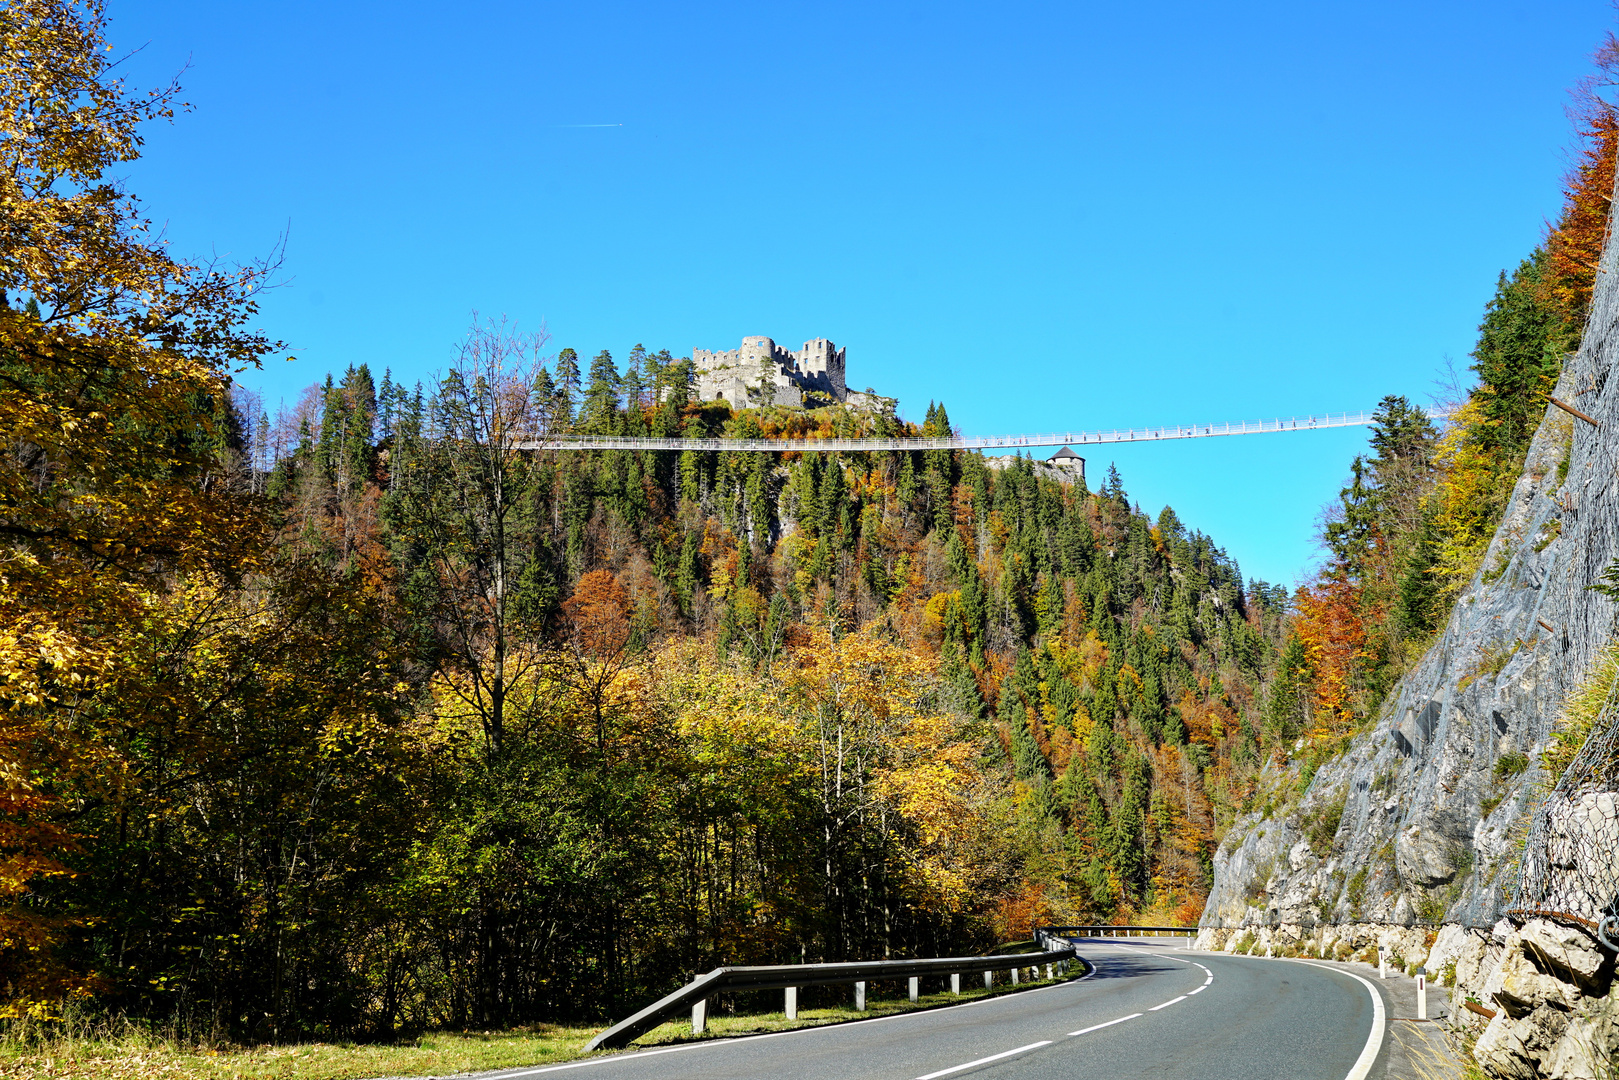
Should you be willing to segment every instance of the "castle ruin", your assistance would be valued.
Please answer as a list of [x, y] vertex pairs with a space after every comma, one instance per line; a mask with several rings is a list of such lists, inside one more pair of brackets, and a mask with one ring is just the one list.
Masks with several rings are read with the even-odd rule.
[[769, 405], [811, 407], [840, 403], [863, 407], [877, 406], [883, 400], [870, 393], [850, 392], [845, 384], [846, 351], [827, 339], [816, 339], [806, 342], [801, 350], [792, 351], [763, 336], [749, 336], [737, 350], [718, 352], [694, 348], [692, 354], [698, 398], [704, 402], [723, 399], [735, 408]]

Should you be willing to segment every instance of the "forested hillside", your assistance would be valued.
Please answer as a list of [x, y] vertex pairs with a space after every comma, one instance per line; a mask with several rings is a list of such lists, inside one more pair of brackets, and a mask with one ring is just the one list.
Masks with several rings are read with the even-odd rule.
[[175, 261], [107, 172], [139, 154], [138, 124], [172, 113], [175, 89], [133, 96], [111, 76], [96, 7], [32, 0], [0, 9], [0, 196], [19, 228], [0, 229], [0, 845], [0, 972], [7, 1015], [53, 1016], [66, 1000], [235, 1038], [347, 1035], [613, 1015], [715, 964], [936, 954], [993, 946], [1046, 919], [1195, 921], [1209, 889], [1213, 846], [1237, 814], [1276, 792], [1256, 783], [1268, 761], [1323, 758], [1366, 718], [1480, 558], [1526, 433], [1590, 294], [1583, 247], [1607, 222], [1590, 193], [1611, 179], [1613, 124], [1595, 129], [1562, 229], [1499, 288], [1477, 353], [1483, 386], [1443, 433], [1402, 398], [1388, 398], [1327, 537], [1333, 558], [1301, 592], [1243, 578], [1234, 559], [1168, 509], [1149, 517], [1110, 468], [1096, 492], [1030, 462], [948, 451], [825, 454], [511, 450], [514, 436], [543, 431], [678, 435], [940, 434], [951, 429], [944, 404], [929, 404], [921, 426], [862, 411], [737, 408], [689, 399], [690, 363], [665, 352], [582, 358], [501, 321], [477, 323], [437, 377], [405, 385], [361, 362], [317, 382], [297, 406], [273, 417], [232, 380], [278, 346], [249, 325], [271, 266], [226, 271]]
[[[253, 1039], [606, 1016], [714, 963], [952, 952], [993, 945], [1042, 917], [1192, 917], [1207, 887], [1211, 846], [1256, 759], [1259, 690], [1286, 606], [1284, 591], [1245, 582], [1211, 539], [1133, 507], [1115, 474], [1094, 494], [1044, 477], [1026, 460], [1001, 468], [970, 454], [531, 453], [508, 450], [511, 434], [544, 430], [768, 434], [915, 430], [881, 414], [740, 410], [688, 401], [689, 366], [665, 353], [581, 361], [499, 323], [477, 325], [435, 382], [404, 388], [357, 365], [272, 422], [231, 381], [278, 346], [250, 325], [273, 265], [224, 270], [174, 260], [107, 172], [139, 152], [139, 124], [173, 112], [176, 88], [134, 96], [110, 75], [97, 8], [36, 0], [3, 8], [4, 200], [19, 229], [0, 231], [0, 371], [5, 439], [0, 531], [0, 734], [5, 750], [0, 974], [9, 1015], [54, 1016], [68, 1000], [198, 1033]], [[949, 429], [944, 406], [929, 407], [922, 433]]]
[[[1282, 623], [1286, 591], [1244, 581], [1225, 554], [1166, 510], [1154, 521], [1132, 506], [1115, 472], [1094, 495], [1022, 459], [997, 467], [974, 453], [829, 454], [506, 450], [507, 434], [547, 429], [622, 434], [934, 434], [950, 429], [944, 405], [929, 406], [923, 427], [842, 409], [741, 411], [688, 399], [689, 363], [636, 348], [621, 372], [605, 352], [587, 365], [499, 324], [483, 324], [437, 384], [406, 388], [359, 365], [313, 389], [296, 411], [252, 423], [240, 483], [261, 490], [271, 578], [292, 575], [336, 589], [366, 628], [348, 650], [385, 691], [366, 694], [363, 756], [308, 746], [286, 776], [193, 776], [172, 822], [145, 792], [136, 832], [164, 854], [141, 894], [177, 897], [171, 923], [202, 894], [235, 897], [190, 916], [226, 947], [153, 932], [140, 967], [173, 967], [191, 947], [218, 957], [247, 948], [252, 890], [208, 880], [224, 865], [241, 881], [241, 826], [210, 827], [181, 803], [248, 798], [264, 827], [251, 840], [298, 932], [281, 936], [290, 1011], [327, 1019], [342, 992], [354, 1027], [486, 1022], [607, 1010], [716, 963], [937, 953], [992, 945], [1043, 918], [1195, 918], [1208, 885], [1212, 847], [1258, 758], [1260, 685]], [[351, 724], [352, 703], [335, 703], [322, 724]], [[376, 904], [366, 911], [331, 906], [360, 891]], [[220, 987], [211, 994], [263, 995], [266, 987]], [[251, 760], [272, 761], [285, 752], [260, 743]], [[310, 978], [333, 955], [352, 959]]]

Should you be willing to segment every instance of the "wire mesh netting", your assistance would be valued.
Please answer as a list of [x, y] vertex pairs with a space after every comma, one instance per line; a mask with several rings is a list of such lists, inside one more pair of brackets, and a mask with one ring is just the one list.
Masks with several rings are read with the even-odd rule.
[[1589, 735], [1546, 799], [1535, 811], [1528, 830], [1517, 887], [1506, 914], [1519, 918], [1543, 917], [1576, 922], [1595, 929], [1604, 944], [1619, 953], [1619, 678], [1617, 674]]

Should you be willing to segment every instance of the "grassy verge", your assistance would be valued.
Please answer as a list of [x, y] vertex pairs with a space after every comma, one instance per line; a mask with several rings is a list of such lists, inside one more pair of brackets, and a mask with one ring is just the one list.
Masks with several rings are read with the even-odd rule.
[[[501, 1032], [431, 1033], [405, 1043], [201, 1047], [156, 1037], [132, 1027], [122, 1032], [87, 1029], [24, 1040], [0, 1038], [0, 1077], [45, 1080], [359, 1080], [372, 1077], [433, 1076], [558, 1063], [581, 1056], [584, 1045], [600, 1028], [538, 1025]], [[977, 982], [958, 996], [945, 993], [925, 995], [914, 1005], [906, 997], [870, 999], [863, 1014], [848, 1006], [800, 1010], [798, 1019], [789, 1021], [782, 1012], [734, 1016], [712, 1010], [703, 1036], [693, 1036], [689, 1020], [666, 1023], [636, 1041], [639, 1048], [832, 1024], [945, 1006], [1015, 992], [1011, 986], [999, 985], [987, 991]], [[1019, 990], [1051, 983], [1024, 983]]]

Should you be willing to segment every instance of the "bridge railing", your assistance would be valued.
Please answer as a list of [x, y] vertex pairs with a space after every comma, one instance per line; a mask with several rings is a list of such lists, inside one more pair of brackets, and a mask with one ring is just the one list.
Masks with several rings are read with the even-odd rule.
[[[771, 438], [607, 436], [536, 433], [513, 434], [510, 445], [519, 450], [580, 450], [584, 449], [809, 452], [966, 449], [1001, 450], [1067, 445], [1071, 446], [1242, 435], [1365, 425], [1374, 422], [1375, 412], [1360, 411], [1233, 422], [1154, 426], [1141, 428], [988, 436]], [[1436, 408], [1427, 410], [1429, 417], [1442, 418], [1449, 415], [1449, 409]]]
[[796, 989], [807, 986], [855, 984], [857, 1008], [863, 1008], [865, 983], [872, 981], [909, 978], [911, 1000], [917, 1000], [920, 977], [950, 975], [952, 990], [960, 993], [960, 975], [983, 973], [988, 977], [997, 971], [1012, 971], [1015, 982], [1019, 971], [1031, 967], [1065, 965], [1075, 955], [1072, 947], [1067, 944], [1041, 952], [987, 956], [769, 966], [721, 967], [703, 975], [596, 1035], [585, 1047], [585, 1051], [620, 1048], [664, 1022], [668, 1018], [691, 1008], [694, 1030], [700, 1032], [706, 1023], [707, 1001], [723, 991], [787, 990], [786, 1006], [789, 1019], [796, 1018]]
[[1195, 936], [1198, 928], [1194, 926], [1131, 926], [1098, 924], [1094, 925], [1066, 925], [1037, 927], [1034, 931], [1037, 940], [1043, 941], [1049, 938], [1157, 936]]

